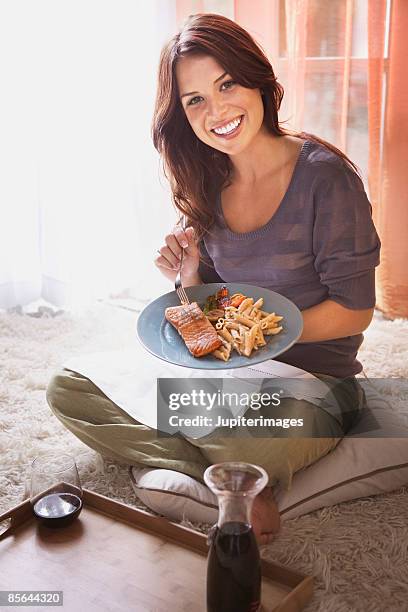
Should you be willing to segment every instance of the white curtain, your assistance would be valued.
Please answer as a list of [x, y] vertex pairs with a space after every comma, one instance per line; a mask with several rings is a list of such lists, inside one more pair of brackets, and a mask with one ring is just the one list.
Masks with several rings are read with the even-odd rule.
[[129, 288], [141, 300], [171, 289], [152, 264], [155, 252], [175, 218], [166, 182], [160, 175], [158, 157], [151, 143], [150, 132], [160, 48], [175, 29], [175, 3], [171, 0], [150, 0], [146, 3], [127, 0], [0, 0], [0, 281], [0, 309], [27, 304], [41, 297], [58, 306], [88, 304], [96, 298], [122, 293]]

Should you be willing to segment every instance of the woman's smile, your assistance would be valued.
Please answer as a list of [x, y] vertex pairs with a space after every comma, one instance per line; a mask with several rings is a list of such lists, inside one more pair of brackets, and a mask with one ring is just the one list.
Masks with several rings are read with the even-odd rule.
[[234, 119], [224, 122], [220, 124], [216, 127], [211, 129], [211, 133], [212, 132], [219, 138], [230, 139], [236, 137], [240, 133], [244, 119], [244, 115], [240, 115]]

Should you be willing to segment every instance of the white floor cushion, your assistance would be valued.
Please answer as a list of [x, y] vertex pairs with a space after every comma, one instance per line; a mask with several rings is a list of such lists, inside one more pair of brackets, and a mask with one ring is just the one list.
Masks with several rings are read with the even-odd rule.
[[[275, 487], [275, 496], [283, 520], [300, 516], [317, 509], [353, 499], [391, 491], [408, 483], [408, 426], [394, 413], [385, 399], [380, 396], [370, 382], [359, 379], [365, 389], [369, 408], [349, 437], [342, 440], [334, 451], [307, 468], [295, 473], [290, 492]], [[217, 518], [217, 499], [205, 485], [184, 474], [168, 470], [133, 466], [131, 470], [131, 480], [137, 496], [149, 508], [173, 520], [187, 519], [193, 522], [214, 523]], [[371, 427], [371, 431], [359, 437], [361, 431], [367, 431]]]

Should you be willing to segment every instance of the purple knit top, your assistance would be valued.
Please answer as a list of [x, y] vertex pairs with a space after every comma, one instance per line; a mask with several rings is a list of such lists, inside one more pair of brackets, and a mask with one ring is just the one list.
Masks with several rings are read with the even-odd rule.
[[[293, 301], [301, 311], [329, 299], [351, 309], [367, 309], [375, 306], [375, 268], [379, 263], [380, 242], [372, 220], [371, 207], [360, 178], [341, 158], [321, 145], [306, 140], [303, 144], [288, 188], [278, 208], [270, 220], [257, 230], [245, 233], [231, 232], [223, 216], [220, 197], [214, 204], [216, 221], [201, 243], [203, 260], [200, 264], [200, 275], [204, 283], [215, 282], [239, 282], [264, 287], [282, 294]], [[341, 378], [352, 376], [361, 371], [363, 365], [355, 358], [363, 339], [363, 334], [333, 340], [313, 343], [298, 343], [276, 359], [311, 372], [326, 374]]]

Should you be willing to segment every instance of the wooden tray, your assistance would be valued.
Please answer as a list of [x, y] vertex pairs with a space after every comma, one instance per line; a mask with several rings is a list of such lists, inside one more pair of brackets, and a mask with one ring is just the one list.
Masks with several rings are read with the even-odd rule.
[[[117, 612], [206, 611], [206, 557], [208, 550], [206, 537], [200, 533], [84, 489], [83, 508], [79, 518], [69, 526], [61, 529], [49, 529], [36, 522], [29, 499], [0, 516], [0, 557], [1, 561], [0, 590], [63, 590], [64, 612], [83, 610], [90, 612], [112, 611]], [[285, 567], [263, 560], [262, 609], [269, 612], [299, 612], [311, 598], [313, 590], [313, 580]], [[33, 606], [29, 610], [39, 610], [44, 608]]]

